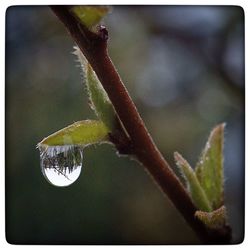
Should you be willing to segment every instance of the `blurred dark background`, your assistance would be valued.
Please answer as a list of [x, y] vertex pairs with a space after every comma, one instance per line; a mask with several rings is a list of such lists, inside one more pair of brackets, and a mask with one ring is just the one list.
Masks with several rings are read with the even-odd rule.
[[[54, 187], [46, 181], [40, 170], [39, 155], [36, 144], [50, 134], [76, 121], [95, 117], [89, 107], [75, 56], [71, 54], [74, 43], [62, 25], [48, 7], [8, 7], [6, 14], [6, 236], [9, 243], [56, 244], [177, 244], [198, 243], [197, 238], [176, 210], [164, 196], [141, 166], [127, 158], [118, 158], [110, 144], [87, 148], [84, 152], [84, 167], [78, 180], [72, 185], [66, 188]], [[237, 243], [243, 240], [244, 212], [244, 12], [240, 7], [178, 6], [115, 6], [112, 13], [105, 18], [104, 22], [107, 26], [110, 34], [109, 45], [110, 54], [153, 138], [166, 159], [176, 171], [176, 167], [173, 160], [173, 151], [179, 151], [194, 166], [212, 128], [218, 123], [226, 122], [225, 145], [225, 202], [228, 209], [229, 220], [233, 230], [233, 241]]]

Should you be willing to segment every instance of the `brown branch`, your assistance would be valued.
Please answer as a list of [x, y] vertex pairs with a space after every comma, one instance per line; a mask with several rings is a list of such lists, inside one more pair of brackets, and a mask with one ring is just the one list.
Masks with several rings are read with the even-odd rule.
[[103, 26], [99, 29], [99, 33], [92, 32], [78, 22], [78, 21], [69, 10], [66, 6], [52, 6], [51, 8], [66, 27], [68, 31], [83, 53], [93, 68], [107, 93], [115, 109], [118, 116], [126, 130], [131, 140], [133, 152], [132, 152], [149, 172], [164, 192], [169, 198], [198, 236], [202, 242], [209, 243], [228, 243], [230, 240], [230, 233], [226, 230], [209, 230], [198, 220], [194, 216], [196, 210], [197, 210], [183, 186], [168, 164], [164, 159], [155, 145], [144, 124], [137, 110], [117, 72], [107, 52], [107, 31]]

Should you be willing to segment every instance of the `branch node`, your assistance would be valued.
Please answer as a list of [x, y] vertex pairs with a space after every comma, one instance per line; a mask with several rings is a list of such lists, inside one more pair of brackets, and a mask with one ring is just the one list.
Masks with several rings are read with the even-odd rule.
[[116, 130], [109, 134], [109, 138], [111, 142], [115, 145], [120, 155], [128, 155], [132, 154], [133, 150], [132, 144], [130, 139], [123, 134], [120, 130]]

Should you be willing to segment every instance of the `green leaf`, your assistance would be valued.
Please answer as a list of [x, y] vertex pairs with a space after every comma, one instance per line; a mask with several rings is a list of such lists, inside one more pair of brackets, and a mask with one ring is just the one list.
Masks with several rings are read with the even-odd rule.
[[197, 211], [195, 213], [195, 217], [196, 217], [200, 220], [208, 227], [213, 229], [217, 229], [223, 227], [226, 223], [226, 210], [225, 206], [223, 206], [218, 209], [211, 212]]
[[96, 143], [104, 142], [109, 140], [108, 135], [109, 131], [105, 124], [100, 121], [90, 120], [83, 120], [85, 121], [80, 121], [76, 122], [71, 125], [60, 130], [47, 137], [41, 141], [38, 145], [38, 147], [45, 145], [46, 146], [52, 146], [73, 145], [80, 145], [85, 146]]
[[176, 163], [184, 177], [186, 181], [187, 187], [187, 189], [194, 203], [197, 207], [199, 209], [203, 211], [212, 211], [212, 209], [207, 197], [198, 180], [192, 168], [189, 164], [179, 153], [175, 152], [174, 155], [176, 162]]
[[220, 124], [213, 129], [206, 144], [205, 148], [196, 167], [196, 175], [209, 200], [212, 205], [213, 209], [218, 209], [223, 203], [223, 155], [224, 131], [225, 124]]
[[74, 53], [78, 58], [85, 76], [85, 81], [92, 109], [94, 110], [98, 118], [103, 121], [106, 126], [107, 126], [112, 132], [116, 124], [116, 115], [112, 104], [107, 94], [99, 80], [94, 71], [78, 47], [74, 47], [75, 49]]
[[91, 28], [98, 24], [102, 19], [103, 17], [109, 13], [111, 8], [107, 6], [75, 6], [71, 8], [71, 11], [76, 15], [83, 25], [84, 25], [88, 28]]

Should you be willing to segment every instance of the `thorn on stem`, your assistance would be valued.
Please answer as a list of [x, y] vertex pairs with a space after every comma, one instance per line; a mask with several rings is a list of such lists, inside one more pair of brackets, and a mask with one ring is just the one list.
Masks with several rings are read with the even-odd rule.
[[101, 39], [105, 41], [109, 40], [108, 39], [108, 31], [104, 25], [100, 25], [98, 28], [98, 33]]

